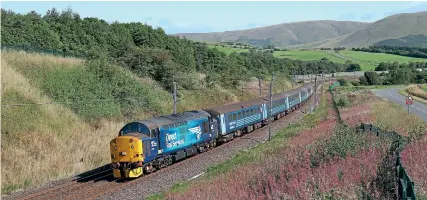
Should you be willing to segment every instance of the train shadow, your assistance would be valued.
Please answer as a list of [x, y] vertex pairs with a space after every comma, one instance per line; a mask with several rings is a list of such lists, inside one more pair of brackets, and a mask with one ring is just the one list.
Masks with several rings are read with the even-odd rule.
[[89, 171], [84, 172], [75, 176], [75, 181], [78, 182], [95, 182], [106, 181], [110, 182], [115, 181], [114, 177], [113, 176], [113, 171], [110, 164], [106, 164], [106, 165], [93, 169]]

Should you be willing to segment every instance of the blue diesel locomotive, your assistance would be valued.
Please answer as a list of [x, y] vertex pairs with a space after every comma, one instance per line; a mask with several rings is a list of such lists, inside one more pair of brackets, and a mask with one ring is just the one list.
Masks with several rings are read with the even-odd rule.
[[155, 117], [151, 119], [147, 120], [132, 122], [127, 124], [119, 131], [119, 135], [110, 142], [110, 147], [113, 172], [115, 178], [135, 178], [172, 164], [178, 161], [213, 148], [218, 144], [230, 141], [234, 138], [253, 131], [269, 123], [268, 117], [271, 111], [271, 119], [278, 119], [295, 110], [307, 101], [313, 95], [314, 89], [314, 85], [308, 84], [295, 89], [274, 95], [272, 95], [272, 108], [270, 109], [269, 101], [268, 97], [262, 97], [249, 100], [202, 110], [196, 110], [175, 114]]

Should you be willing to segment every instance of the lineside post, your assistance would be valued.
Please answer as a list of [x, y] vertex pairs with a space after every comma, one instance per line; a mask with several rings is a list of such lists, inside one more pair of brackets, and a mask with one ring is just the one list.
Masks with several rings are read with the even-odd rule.
[[269, 94], [270, 92], [269, 97], [269, 136], [268, 141], [272, 140], [271, 139], [271, 122], [273, 121], [272, 118], [272, 109], [273, 111], [272, 106], [272, 89], [274, 78], [274, 72], [272, 75], [272, 79], [270, 83]]
[[315, 94], [315, 107], [317, 104], [317, 74], [316, 72], [315, 83], [315, 88], [314, 86]]
[[291, 77], [292, 91], [294, 88], [294, 78], [295, 80], [293, 69], [291, 72]]
[[259, 79], [259, 95], [261, 98], [262, 94], [262, 90], [261, 77], [257, 78]]
[[177, 102], [176, 91], [176, 83], [173, 79], [173, 97], [174, 105], [173, 114], [176, 114], [176, 106]]

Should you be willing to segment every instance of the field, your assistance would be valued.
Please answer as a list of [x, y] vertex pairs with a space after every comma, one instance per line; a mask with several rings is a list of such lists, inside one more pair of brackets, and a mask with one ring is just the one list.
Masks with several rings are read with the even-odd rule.
[[346, 50], [344, 51], [340, 51], [339, 53], [345, 57], [350, 59], [359, 60], [363, 61], [376, 63], [378, 64], [381, 62], [395, 62], [393, 61], [402, 62], [413, 62], [422, 61], [426, 63], [427, 59], [409, 57], [390, 54], [380, 53], [373, 53], [357, 51], [350, 51]]
[[279, 58], [283, 58], [296, 59], [307, 61], [314, 60], [321, 60], [322, 58], [326, 58], [331, 61], [340, 63], [344, 63], [345, 61], [344, 59], [338, 58], [327, 53], [322, 51], [318, 51], [306, 50], [302, 51], [298, 50], [292, 50], [288, 51], [277, 51], [273, 53], [273, 55]]
[[[323, 58], [326, 58], [331, 61], [340, 63], [344, 64], [348, 60], [349, 60], [360, 65], [363, 71], [374, 70], [378, 66], [380, 62], [397, 62], [401, 63], [414, 62], [420, 61], [427, 62], [427, 59], [418, 58], [414, 58], [396, 55], [380, 53], [374, 53], [355, 51], [344, 50], [337, 53], [334, 51], [308, 50], [291, 50], [287, 51], [276, 51], [272, 54], [276, 57], [281, 58], [287, 58], [297, 60], [309, 61], [312, 60], [319, 60]], [[248, 49], [234, 48], [230, 46], [216, 46], [212, 44], [207, 45], [211, 48], [215, 47], [219, 50], [228, 54], [232, 52], [248, 52]]]

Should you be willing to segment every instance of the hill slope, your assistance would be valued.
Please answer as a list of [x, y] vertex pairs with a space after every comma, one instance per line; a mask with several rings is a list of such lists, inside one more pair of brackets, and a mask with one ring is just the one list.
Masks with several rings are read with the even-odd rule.
[[384, 46], [382, 45], [391, 46], [403, 46], [412, 47], [427, 48], [427, 36], [423, 35], [410, 35], [396, 39], [389, 39], [378, 42], [373, 45], [378, 46]]
[[348, 34], [367, 27], [369, 23], [345, 21], [333, 21], [324, 20], [320, 21], [310, 21], [302, 22], [286, 23], [270, 26], [244, 30], [222, 32], [210, 33], [181, 33], [176, 35], [184, 36], [189, 39], [198, 41], [209, 42], [231, 41], [242, 42], [257, 46], [262, 46], [271, 44], [277, 46], [283, 46], [303, 44], [334, 38]]
[[309, 48], [332, 47], [366, 47], [374, 44], [381, 41], [389, 39], [396, 39], [411, 35], [427, 35], [427, 11], [422, 12], [399, 14], [384, 18], [371, 24], [366, 28], [347, 35], [327, 40], [300, 45], [292, 46], [288, 48]]
[[403, 14], [400, 14], [391, 16], [378, 21], [372, 24], [367, 28], [356, 32], [340, 39], [337, 44], [340, 46], [350, 47], [363, 46], [368, 46], [380, 41], [387, 39], [392, 39], [399, 38], [410, 35], [416, 35], [418, 34], [427, 35], [427, 11], [423, 12]]
[[309, 48], [332, 47], [360, 47], [369, 46], [382, 41], [390, 39], [396, 39], [411, 35], [427, 35], [427, 11], [422, 12], [398, 14], [384, 18], [373, 23], [366, 23], [346, 21], [313, 21], [289, 23], [282, 24], [246, 30], [233, 31], [218, 33], [186, 33], [178, 34], [193, 40], [214, 42], [225, 41], [244, 42], [252, 45], [263, 46], [271, 44], [277, 46], [285, 46], [288, 48]]

